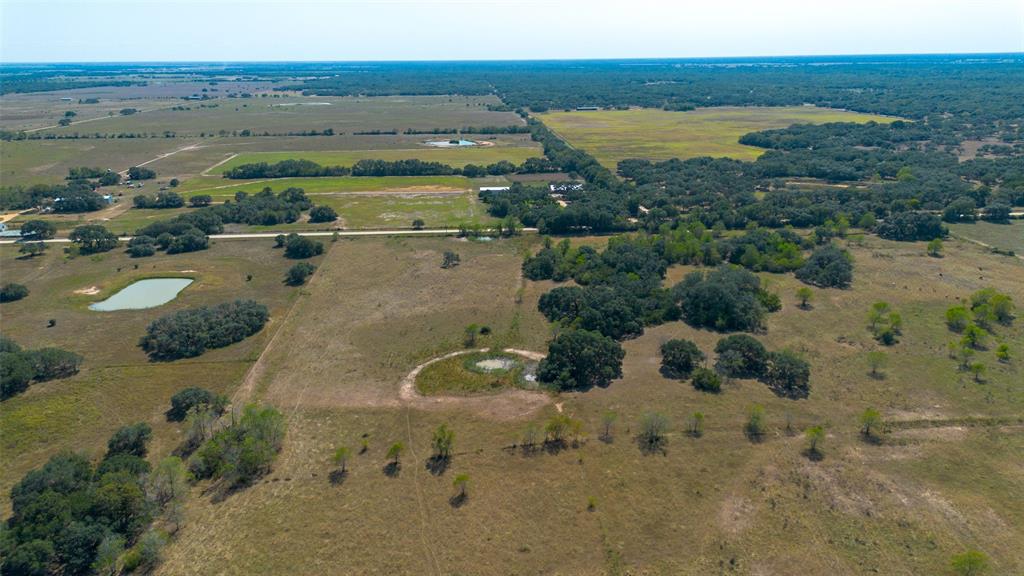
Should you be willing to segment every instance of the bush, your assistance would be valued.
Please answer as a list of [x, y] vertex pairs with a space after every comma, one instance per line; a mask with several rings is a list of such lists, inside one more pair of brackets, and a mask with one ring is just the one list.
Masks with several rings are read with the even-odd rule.
[[313, 206], [309, 211], [309, 221], [312, 223], [320, 223], [336, 221], [338, 217], [336, 211], [329, 206]]
[[307, 278], [315, 272], [316, 266], [310, 264], [305, 262], [300, 262], [291, 267], [286, 274], [286, 278], [285, 280], [288, 285], [297, 286], [304, 284]]
[[784, 351], [770, 353], [767, 369], [763, 377], [764, 381], [776, 395], [791, 398], [805, 398], [809, 395], [810, 387], [809, 381], [810, 369], [809, 364], [793, 352], [784, 350]]
[[0, 287], [0, 303], [5, 302], [11, 302], [19, 300], [28, 296], [29, 292], [28, 288], [23, 285], [15, 283], [9, 283]]
[[312, 257], [323, 253], [323, 243], [292, 233], [287, 236], [285, 243], [285, 257], [293, 259], [303, 259]]
[[69, 377], [79, 372], [83, 357], [76, 353], [53, 347], [49, 347], [20, 353], [31, 363], [34, 374], [34, 379], [40, 381]]
[[805, 283], [821, 287], [848, 288], [852, 280], [852, 272], [853, 268], [850, 255], [845, 251], [840, 249], [834, 245], [830, 244], [815, 250], [808, 259], [804, 266], [797, 270], [795, 274], [798, 279]]
[[83, 358], [75, 353], [52, 347], [35, 350], [23, 350], [10, 339], [0, 337], [0, 388], [0, 399], [5, 399], [24, 391], [33, 380], [41, 381], [70, 376], [78, 372]]
[[764, 374], [768, 359], [768, 353], [764, 346], [756, 339], [751, 336], [742, 334], [728, 336], [719, 340], [714, 350], [718, 356], [716, 364], [716, 370], [724, 375], [735, 378], [759, 378]]
[[128, 169], [128, 175], [129, 179], [136, 180], [144, 180], [156, 178], [156, 172], [148, 168], [135, 166]]
[[124, 454], [145, 458], [147, 451], [147, 444], [152, 437], [152, 429], [147, 423], [142, 422], [134, 424], [123, 426], [115, 432], [108, 442], [107, 459], [115, 455]]
[[761, 290], [760, 281], [756, 275], [742, 268], [722, 266], [706, 274], [700, 271], [691, 273], [673, 289], [675, 298], [680, 301], [683, 315], [690, 325], [722, 331], [740, 330], [751, 331], [761, 328], [766, 311], [758, 297]]
[[148, 326], [146, 335], [138, 343], [153, 359], [166, 360], [198, 356], [208, 349], [223, 347], [242, 340], [260, 331], [269, 317], [268, 307], [251, 300], [240, 300], [230, 303], [225, 303], [215, 306], [179, 311], [156, 320]]
[[721, 380], [717, 373], [709, 369], [701, 367], [696, 369], [693, 373], [692, 379], [692, 383], [695, 389], [708, 392], [717, 393], [721, 391]]
[[583, 330], [573, 330], [561, 334], [550, 343], [548, 356], [541, 361], [537, 373], [540, 381], [551, 384], [560, 390], [585, 389], [594, 386], [607, 386], [613, 380], [622, 376], [621, 364], [624, 357], [624, 352], [619, 344], [610, 338], [597, 333]]
[[662, 360], [661, 365], [661, 371], [666, 377], [684, 379], [689, 378], [691, 373], [706, 357], [692, 341], [679, 339], [673, 339], [662, 344], [661, 349]]
[[0, 357], [0, 399], [7, 399], [26, 390], [34, 376], [32, 365], [20, 352], [1, 352]]
[[171, 398], [171, 407], [166, 413], [167, 419], [171, 421], [183, 421], [192, 408], [208, 407], [216, 414], [222, 414], [229, 401], [226, 397], [198, 387], [188, 387], [177, 392]]

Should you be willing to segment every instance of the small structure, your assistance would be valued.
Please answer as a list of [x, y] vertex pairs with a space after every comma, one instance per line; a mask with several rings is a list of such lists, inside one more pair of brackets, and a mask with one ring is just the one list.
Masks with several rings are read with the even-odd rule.
[[555, 183], [549, 184], [549, 190], [553, 193], [561, 193], [573, 191], [580, 191], [584, 188], [584, 183], [571, 182], [567, 183]]
[[594, 106], [577, 106], [575, 111], [598, 111], [600, 107]]
[[480, 187], [479, 190], [481, 192], [502, 192], [510, 190], [510, 186], [496, 186], [494, 187]]

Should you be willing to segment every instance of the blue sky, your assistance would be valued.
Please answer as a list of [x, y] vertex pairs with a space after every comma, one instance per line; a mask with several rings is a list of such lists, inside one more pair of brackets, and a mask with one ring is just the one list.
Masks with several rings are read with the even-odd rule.
[[1024, 0], [814, 0], [627, 0], [296, 0], [0, 0], [0, 62], [88, 61], [371, 60], [601, 58], [961, 52], [1024, 52]]

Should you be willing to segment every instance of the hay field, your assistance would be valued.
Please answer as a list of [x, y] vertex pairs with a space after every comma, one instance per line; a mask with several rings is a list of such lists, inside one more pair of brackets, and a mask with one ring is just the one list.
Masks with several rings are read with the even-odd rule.
[[705, 108], [684, 112], [672, 112], [656, 109], [646, 109], [558, 112], [539, 114], [538, 118], [572, 145], [586, 150], [612, 171], [621, 159], [640, 158], [653, 160], [682, 159], [703, 156], [724, 156], [744, 160], [754, 160], [763, 153], [762, 149], [739, 144], [738, 139], [748, 132], [787, 127], [796, 123], [858, 122], [888, 122], [894, 118], [807, 106], [793, 107], [723, 107]]

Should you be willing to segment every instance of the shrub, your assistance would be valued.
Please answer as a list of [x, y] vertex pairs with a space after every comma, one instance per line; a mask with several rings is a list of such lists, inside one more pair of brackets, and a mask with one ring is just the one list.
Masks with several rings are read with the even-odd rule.
[[170, 401], [171, 407], [166, 413], [167, 419], [171, 421], [183, 421], [190, 410], [194, 408], [207, 407], [213, 410], [215, 414], [221, 414], [227, 405], [228, 399], [205, 389], [197, 387], [189, 387], [179, 391], [172, 396]]
[[307, 278], [315, 272], [317, 266], [304, 262], [300, 262], [291, 267], [286, 274], [286, 284], [293, 286], [298, 286], [304, 284]]
[[208, 349], [223, 347], [242, 340], [261, 330], [270, 315], [267, 307], [250, 300], [240, 300], [230, 303], [225, 303], [215, 306], [179, 311], [156, 320], [148, 326], [146, 335], [138, 343], [153, 359], [166, 360], [198, 356]]
[[622, 376], [621, 364], [625, 354], [618, 342], [598, 333], [582, 330], [572, 330], [561, 334], [550, 343], [548, 355], [540, 363], [537, 374], [540, 381], [551, 384], [561, 390], [584, 389], [594, 386], [607, 386], [613, 380]]
[[0, 336], [0, 399], [6, 399], [26, 390], [33, 379], [41, 381], [70, 376], [78, 372], [83, 358], [75, 353], [52, 347], [35, 350], [23, 350], [12, 340]]
[[717, 373], [707, 368], [698, 368], [693, 372], [692, 383], [695, 389], [707, 392], [716, 393], [721, 392], [721, 380]]
[[767, 369], [763, 377], [764, 381], [776, 395], [792, 398], [804, 398], [808, 396], [810, 389], [809, 379], [810, 367], [808, 363], [793, 352], [784, 350], [784, 351], [770, 353]]
[[661, 365], [661, 372], [668, 377], [682, 379], [689, 378], [692, 371], [705, 359], [704, 355], [694, 343], [688, 340], [672, 339], [662, 344], [661, 349], [662, 358]]
[[285, 250], [284, 254], [287, 258], [296, 259], [303, 259], [322, 254], [324, 249], [322, 243], [300, 235], [293, 233], [287, 236], [285, 243]]
[[336, 221], [338, 217], [336, 211], [329, 206], [313, 206], [309, 211], [309, 221], [312, 223], [320, 223]]
[[764, 374], [768, 359], [768, 353], [764, 346], [756, 339], [751, 336], [742, 334], [728, 336], [719, 340], [714, 350], [718, 356], [715, 367], [717, 371], [727, 376], [737, 378], [759, 378]]
[[31, 363], [19, 352], [1, 352], [0, 357], [0, 399], [9, 398], [26, 390], [34, 376]]
[[28, 296], [29, 292], [28, 288], [23, 285], [15, 283], [8, 283], [0, 287], [0, 302], [13, 302], [24, 298]]
[[848, 288], [851, 282], [853, 266], [850, 255], [845, 251], [840, 249], [834, 245], [830, 244], [815, 250], [808, 259], [804, 266], [797, 270], [795, 274], [798, 279], [807, 284], [822, 287]]
[[[128, 169], [128, 177], [133, 180], [144, 180], [156, 178], [156, 172], [148, 168], [135, 166]], [[123, 109], [121, 113], [124, 113]]]
[[121, 454], [136, 456], [142, 458], [146, 456], [147, 450], [147, 444], [152, 437], [152, 429], [147, 423], [142, 422], [124, 426], [117, 430], [108, 442], [107, 458]]
[[212, 202], [212, 196], [203, 194], [190, 197], [189, 202], [192, 207], [202, 207], [209, 206]]

